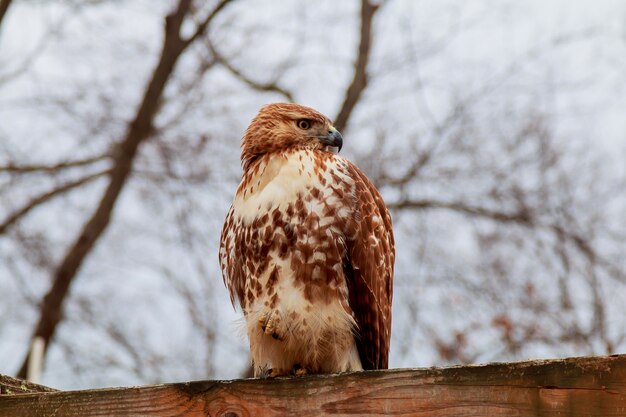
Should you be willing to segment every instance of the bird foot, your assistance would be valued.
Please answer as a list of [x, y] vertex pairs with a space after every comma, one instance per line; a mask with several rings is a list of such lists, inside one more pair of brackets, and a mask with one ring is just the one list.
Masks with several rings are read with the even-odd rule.
[[297, 377], [301, 377], [306, 375], [310, 373], [309, 372], [307, 368], [302, 367], [298, 364], [295, 364], [292, 369], [292, 374]]
[[277, 340], [283, 340], [283, 334], [281, 326], [282, 322], [281, 316], [279, 310], [272, 310], [264, 313], [260, 316], [258, 322], [262, 329], [265, 334], [271, 336]]
[[306, 368], [302, 367], [299, 364], [295, 364], [291, 370], [279, 368], [266, 368], [266, 367], [259, 369], [257, 374], [259, 377], [264, 379], [288, 376], [302, 377], [307, 375], [311, 372]]
[[267, 368], [265, 369], [261, 369], [259, 373], [259, 377], [265, 379], [270, 378], [274, 378], [284, 376], [288, 376], [292, 373], [288, 370], [283, 369], [279, 368]]

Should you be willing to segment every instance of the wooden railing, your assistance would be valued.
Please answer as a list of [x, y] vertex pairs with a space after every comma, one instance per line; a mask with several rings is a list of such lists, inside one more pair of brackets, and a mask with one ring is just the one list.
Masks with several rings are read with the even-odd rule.
[[585, 416], [600, 417], [605, 416], [626, 417], [626, 354], [604, 357], [587, 357], [427, 369], [400, 369], [342, 374], [259, 380], [253, 379], [226, 381], [202, 381], [139, 387], [73, 391], [56, 391], [4, 377], [0, 378], [0, 416], [22, 417], [39, 416], [195, 416], [294, 416], [298, 417], [330, 415], [371, 416], [381, 415], [434, 417], [453, 416]]

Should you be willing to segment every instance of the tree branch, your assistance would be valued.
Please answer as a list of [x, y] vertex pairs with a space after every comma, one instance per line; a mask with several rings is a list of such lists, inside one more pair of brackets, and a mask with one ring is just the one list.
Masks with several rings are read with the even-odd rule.
[[223, 8], [233, 0], [221, 0], [202, 22], [198, 26], [193, 34], [189, 38], [184, 41], [186, 46], [192, 43], [197, 39], [204, 34], [208, 26], [211, 22], [219, 13]]
[[[191, 4], [191, 0], [180, 0], [177, 9], [165, 18], [165, 33], [160, 58], [154, 70], [134, 119], [129, 125], [125, 136], [113, 156], [113, 165], [109, 175], [109, 183], [95, 211], [83, 227], [75, 242], [69, 249], [53, 276], [53, 285], [44, 298], [41, 307], [40, 316], [32, 337], [42, 337], [47, 348], [62, 317], [63, 303], [68, 293], [70, 285], [84, 261], [106, 229], [111, 219], [115, 204], [123, 189], [132, 170], [133, 163], [140, 144], [153, 133], [153, 123], [160, 104], [163, 92], [180, 56], [197, 36], [184, 41], [181, 37], [180, 29]], [[196, 35], [205, 30], [210, 21], [228, 1], [222, 1], [205, 21], [204, 25], [196, 31]], [[28, 353], [17, 375], [23, 378], [27, 373]]]
[[501, 222], [510, 222], [528, 225], [534, 224], [530, 213], [525, 209], [519, 209], [518, 211], [510, 212], [499, 211], [477, 206], [473, 206], [458, 202], [447, 202], [432, 200], [403, 200], [396, 202], [387, 203], [388, 208], [393, 209], [446, 209], [466, 214], [490, 219]]
[[110, 157], [107, 153], [106, 155], [102, 155], [83, 159], [62, 162], [51, 165], [16, 165], [11, 162], [8, 165], [0, 166], [0, 172], [19, 173], [49, 172], [53, 172], [71, 168], [83, 166], [92, 164]]
[[69, 182], [36, 197], [21, 208], [17, 210], [6, 218], [4, 222], [0, 224], [0, 235], [6, 232], [8, 228], [14, 224], [36, 207], [50, 200], [55, 197], [63, 194], [71, 190], [88, 183], [109, 173], [109, 169]]
[[361, 18], [360, 39], [357, 58], [354, 67], [354, 73], [352, 81], [348, 88], [342, 105], [337, 115], [334, 120], [334, 126], [340, 131], [344, 130], [353, 111], [367, 85], [368, 80], [367, 75], [367, 67], [371, 46], [372, 23], [374, 15], [380, 6], [373, 4], [368, 0], [362, 0], [361, 11]]
[[214, 58], [235, 77], [256, 91], [277, 93], [282, 95], [290, 102], [294, 102], [293, 94], [289, 91], [281, 87], [274, 81], [266, 82], [264, 83], [253, 80], [236, 68], [225, 58], [217, 51], [211, 41], [207, 39], [206, 44]]
[[0, 27], [10, 5], [12, 0], [0, 0]]
[[[35, 60], [39, 58], [51, 42], [58, 34], [65, 24], [68, 18], [67, 14], [62, 16], [47, 27], [45, 31], [40, 37], [36, 45], [22, 58], [21, 62], [13, 63], [10, 69], [6, 68], [4, 72], [0, 75], [0, 87], [2, 87], [10, 81], [26, 73], [26, 70], [33, 64]], [[11, 0], [0, 0], [0, 14], [2, 14], [2, 7], [5, 7], [3, 2], [11, 3]], [[3, 18], [0, 15], [0, 20]]]
[[[592, 297], [593, 318], [588, 337], [592, 335], [597, 335], [603, 343], [606, 354], [612, 354], [615, 346], [608, 335], [606, 327], [606, 311], [601, 293], [600, 283], [595, 268], [602, 265], [602, 261], [598, 256], [596, 250], [588, 238], [578, 233], [570, 231], [557, 224], [551, 224], [543, 225], [534, 219], [528, 209], [521, 208], [513, 212], [506, 212], [488, 209], [483, 207], [472, 206], [457, 202], [443, 202], [432, 200], [403, 200], [398, 202], [387, 204], [390, 209], [446, 209], [469, 215], [481, 217], [504, 223], [516, 223], [528, 227], [539, 227], [549, 230], [554, 233], [561, 245], [565, 241], [569, 241], [587, 261], [587, 274]], [[567, 270], [569, 261], [561, 250], [559, 255]], [[567, 291], [562, 289], [566, 298], [562, 300], [567, 303], [564, 308], [570, 303]]]

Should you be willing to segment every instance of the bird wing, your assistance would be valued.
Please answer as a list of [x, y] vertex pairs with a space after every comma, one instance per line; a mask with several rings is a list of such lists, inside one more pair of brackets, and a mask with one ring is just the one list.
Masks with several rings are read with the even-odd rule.
[[356, 200], [354, 226], [348, 230], [346, 238], [347, 251], [344, 266], [349, 292], [349, 303], [358, 327], [357, 345], [363, 369], [386, 369], [388, 365], [388, 356], [390, 343], [393, 272], [395, 252], [391, 218], [382, 198], [372, 183], [355, 165], [349, 162], [349, 172], [355, 183], [355, 196]]

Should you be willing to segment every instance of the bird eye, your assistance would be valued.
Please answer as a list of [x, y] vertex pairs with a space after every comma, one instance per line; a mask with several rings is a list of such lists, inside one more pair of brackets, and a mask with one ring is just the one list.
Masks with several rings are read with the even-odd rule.
[[300, 129], [305, 130], [307, 130], [311, 128], [311, 122], [308, 120], [304, 119], [297, 121], [297, 125]]

